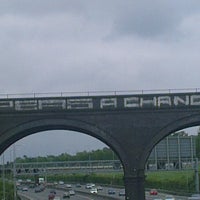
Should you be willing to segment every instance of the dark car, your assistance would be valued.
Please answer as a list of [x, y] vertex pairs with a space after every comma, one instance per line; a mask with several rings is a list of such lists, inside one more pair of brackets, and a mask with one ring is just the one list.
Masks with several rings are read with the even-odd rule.
[[50, 193], [55, 195], [56, 193], [56, 191], [55, 190], [51, 190]]
[[119, 196], [125, 196], [125, 190], [120, 190], [119, 192]]
[[22, 191], [28, 191], [28, 187], [24, 186], [22, 189]]
[[78, 188], [82, 187], [81, 186], [81, 184], [77, 183], [76, 186]]
[[35, 193], [41, 192], [42, 191], [40, 187], [36, 187], [35, 189]]
[[110, 195], [114, 195], [116, 193], [115, 190], [112, 189], [108, 189], [108, 194]]

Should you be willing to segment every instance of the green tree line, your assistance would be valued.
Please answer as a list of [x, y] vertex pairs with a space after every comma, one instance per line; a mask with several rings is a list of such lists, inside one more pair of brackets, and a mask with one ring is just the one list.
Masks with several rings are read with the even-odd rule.
[[20, 163], [39, 162], [52, 162], [73, 161], [78, 161], [97, 160], [117, 160], [118, 158], [110, 148], [104, 147], [105, 148], [101, 149], [89, 151], [78, 152], [74, 155], [69, 154], [67, 153], [63, 153], [61, 154], [56, 156], [54, 155], [41, 156], [35, 157], [29, 157], [25, 155], [22, 157], [17, 157], [16, 159], [16, 163]]

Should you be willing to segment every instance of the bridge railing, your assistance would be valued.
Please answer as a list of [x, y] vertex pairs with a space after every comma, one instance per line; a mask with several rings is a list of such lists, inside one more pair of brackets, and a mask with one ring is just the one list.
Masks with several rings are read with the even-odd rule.
[[136, 94], [152, 94], [169, 93], [167, 94], [174, 93], [184, 93], [189, 92], [193, 93], [200, 92], [200, 88], [185, 88], [181, 89], [157, 89], [139, 90], [130, 90], [102, 91], [95, 91], [69, 92], [50, 92], [42, 93], [44, 92], [22, 93], [11, 93], [5, 94], [7, 93], [0, 94], [0, 99], [11, 98], [29, 98], [48, 97], [60, 97], [79, 96], [94, 96], [113, 95], [117, 95]]

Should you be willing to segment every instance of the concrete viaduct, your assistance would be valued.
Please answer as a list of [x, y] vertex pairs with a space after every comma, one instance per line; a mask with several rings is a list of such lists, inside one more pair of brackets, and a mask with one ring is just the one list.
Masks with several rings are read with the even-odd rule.
[[0, 154], [12, 144], [24, 137], [39, 132], [49, 130], [71, 130], [80, 132], [95, 137], [106, 144], [115, 151], [122, 163], [124, 172], [124, 182], [127, 200], [145, 200], [145, 190], [144, 186], [145, 180], [145, 164], [151, 151], [157, 143], [170, 134], [178, 130], [198, 125], [200, 124], [200, 93], [196, 92], [185, 93], [135, 94], [118, 95], [82, 96], [41, 97], [17, 98], [0, 98]]

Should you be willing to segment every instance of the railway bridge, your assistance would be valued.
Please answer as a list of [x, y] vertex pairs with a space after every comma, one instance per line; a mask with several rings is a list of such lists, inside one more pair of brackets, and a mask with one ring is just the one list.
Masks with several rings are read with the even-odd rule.
[[68, 130], [77, 131], [95, 137], [109, 146], [118, 156], [123, 166], [124, 176], [124, 182], [127, 200], [145, 200], [145, 192], [144, 188], [145, 178], [145, 164], [154, 146], [167, 136], [172, 133], [181, 129], [199, 125], [200, 123], [200, 94], [198, 91], [190, 92], [174, 92], [157, 92], [145, 94], [131, 92], [126, 94], [96, 95], [79, 95], [81, 96], [63, 94], [59, 96], [39, 96], [18, 97], [8, 96], [0, 98], [0, 154], [13, 143], [29, 135], [48, 130]]

